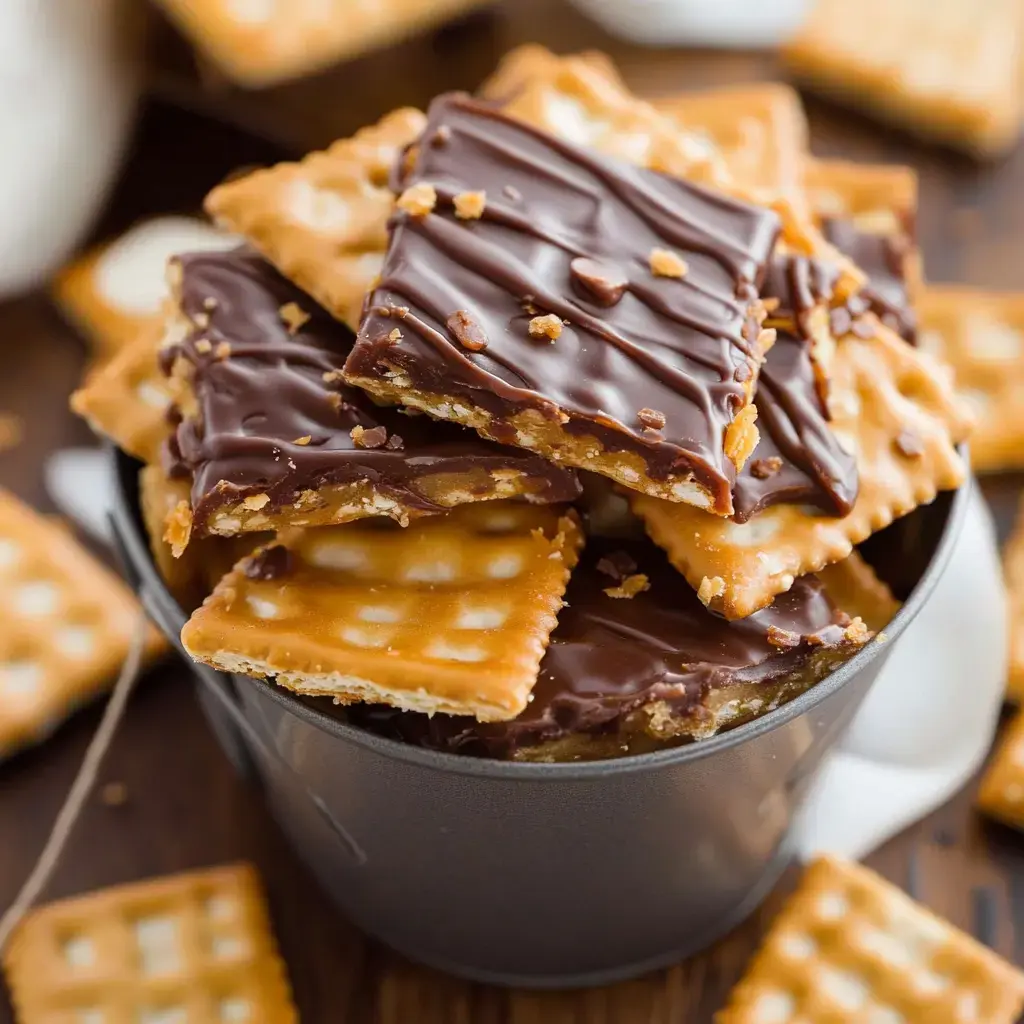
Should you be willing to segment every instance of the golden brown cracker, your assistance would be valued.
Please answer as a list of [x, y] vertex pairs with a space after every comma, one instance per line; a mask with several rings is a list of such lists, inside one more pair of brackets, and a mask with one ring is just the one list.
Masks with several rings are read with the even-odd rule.
[[891, 164], [870, 164], [839, 160], [812, 158], [805, 163], [804, 182], [812, 212], [819, 218], [839, 218], [853, 220], [862, 230], [886, 233], [905, 228], [906, 222], [913, 223], [918, 208], [918, 181], [916, 172], [907, 166]]
[[388, 45], [482, 5], [487, 0], [158, 0], [167, 13], [211, 60], [230, 78], [247, 87], [262, 87], [315, 72], [324, 67]]
[[833, 603], [852, 617], [860, 618], [870, 630], [880, 634], [896, 615], [901, 606], [886, 583], [878, 577], [871, 565], [855, 550], [846, 558], [818, 570], [817, 575], [824, 584]]
[[831, 857], [820, 857], [807, 868], [798, 887], [774, 922], [743, 978], [732, 991], [727, 1006], [715, 1016], [716, 1024], [958, 1024], [969, 1021], [987, 1024], [1013, 1024], [1024, 1005], [1024, 973], [919, 904], [868, 868]]
[[298, 1024], [286, 973], [274, 939], [258, 877], [253, 868], [240, 864], [122, 885], [40, 907], [23, 919], [3, 957], [3, 966], [19, 1021], [118, 1024], [133, 1022], [209, 1024], [244, 1021], [254, 1024]]
[[[42, 516], [9, 493], [0, 490], [0, 622], [0, 756], [45, 737], [76, 708], [101, 694], [112, 682], [127, 655], [142, 609], [123, 582], [112, 572], [93, 558], [58, 521]], [[146, 642], [146, 654], [151, 657], [166, 648], [158, 633], [150, 626]]]
[[163, 329], [157, 328], [151, 333], [143, 336], [121, 350], [108, 362], [89, 373], [79, 390], [73, 393], [70, 400], [71, 409], [85, 419], [95, 432], [112, 440], [127, 453], [147, 463], [157, 462], [162, 444], [172, 431], [168, 416], [172, 403], [171, 384], [160, 371], [157, 358]]
[[366, 520], [341, 526], [283, 532], [277, 543], [238, 564], [184, 627], [181, 640], [192, 657], [226, 671], [268, 677], [299, 693], [332, 696], [339, 703], [376, 702], [422, 712], [474, 715], [482, 721], [514, 718], [525, 706], [583, 538], [575, 518], [556, 509], [511, 502], [464, 506], [448, 514], [416, 521], [404, 529], [387, 522]]
[[985, 157], [1007, 150], [1018, 137], [1021, 117], [1020, 82], [1022, 23], [1019, 0], [990, 0], [981, 6], [954, 0], [869, 0], [851, 7], [846, 0], [817, 0], [804, 27], [783, 49], [782, 56], [790, 71], [808, 86], [902, 126], [915, 133]]
[[1024, 829], [1024, 712], [1017, 711], [998, 739], [995, 752], [984, 773], [976, 800], [978, 808], [988, 816], [1018, 829]]
[[1024, 702], [1024, 504], [1019, 508], [1014, 528], [1003, 549], [1003, 569], [1007, 595], [1008, 629], [1008, 671], [1006, 695], [1009, 700], [1018, 703]]
[[426, 122], [419, 110], [401, 109], [322, 152], [311, 153], [299, 163], [283, 163], [230, 181], [214, 189], [205, 200], [206, 211], [220, 224], [244, 236], [287, 277], [350, 326], [357, 329], [364, 298], [379, 271], [387, 241], [386, 222], [395, 201], [388, 185], [391, 169], [401, 151], [418, 137]]
[[855, 545], [899, 517], [934, 499], [939, 491], [958, 487], [964, 479], [964, 468], [954, 446], [965, 437], [969, 426], [945, 375], [891, 331], [876, 322], [874, 335], [866, 338], [851, 333], [840, 340], [833, 364], [829, 401], [832, 428], [842, 443], [856, 453], [860, 489], [852, 511], [846, 517], [829, 517], [796, 505], [776, 505], [740, 524], [691, 507], [631, 493], [632, 509], [643, 519], [649, 533], [712, 608], [731, 618], [741, 618], [764, 606], [801, 576], [847, 557]]
[[150, 336], [160, 330], [166, 301], [169, 297], [165, 270], [169, 257], [178, 253], [234, 247], [239, 241], [194, 218], [167, 216], [141, 221], [117, 239], [92, 249], [61, 270], [55, 277], [52, 287], [52, 297], [66, 317], [84, 333], [99, 358], [106, 359], [143, 336]]
[[918, 342], [921, 348], [943, 359], [952, 366], [958, 392], [974, 414], [975, 422], [971, 440], [971, 461], [974, 469], [983, 472], [1024, 468], [1024, 419], [1019, 414], [1024, 397], [1024, 293], [996, 293], [958, 285], [929, 285], [922, 293], [918, 307], [920, 326]]
[[781, 196], [790, 200], [798, 209], [804, 205], [804, 173], [808, 150], [808, 127], [802, 104], [796, 91], [781, 82], [732, 85], [705, 91], [688, 93], [652, 101], [658, 111], [674, 120], [685, 130], [704, 134], [723, 159], [734, 182], [768, 203]]

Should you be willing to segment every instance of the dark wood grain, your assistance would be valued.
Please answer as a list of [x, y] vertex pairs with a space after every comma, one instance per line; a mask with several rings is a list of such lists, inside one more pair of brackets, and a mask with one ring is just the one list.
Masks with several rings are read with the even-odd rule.
[[[185, 669], [170, 663], [150, 673], [135, 698], [102, 774], [127, 786], [129, 801], [116, 809], [92, 800], [47, 895], [52, 898], [128, 880], [241, 858], [255, 862], [266, 881], [275, 924], [305, 1024], [471, 1024], [706, 1024], [733, 984], [792, 880], [792, 873], [755, 917], [704, 955], [649, 978], [612, 988], [567, 994], [512, 993], [461, 983], [412, 966], [367, 942], [333, 912], [264, 811], [258, 793], [236, 778], [203, 722]], [[221, 123], [153, 102], [145, 109], [134, 151], [100, 232], [114, 231], [146, 213], [196, 209], [206, 188], [237, 164], [272, 161], [281, 153], [323, 144], [402, 103], [422, 104], [443, 88], [475, 86], [507, 47], [534, 37], [562, 51], [594, 45], [612, 52], [636, 91], [652, 95], [776, 74], [771, 56], [642, 50], [613, 42], [557, 0], [518, 0], [436, 34], [266, 94], [242, 94], [196, 68], [188, 50], [166, 29], [160, 32], [152, 79], [160, 97], [220, 119]], [[814, 149], [821, 154], [910, 163], [922, 176], [920, 232], [930, 278], [1024, 289], [1024, 152], [988, 168], [921, 146], [827, 105], [810, 102]], [[871, 856], [868, 863], [958, 924], [1024, 964], [1024, 837], [982, 822], [973, 812], [971, 787]], [[0, 410], [20, 413], [28, 427], [23, 445], [0, 455], [0, 482], [43, 509], [49, 507], [41, 482], [42, 460], [55, 448], [89, 442], [88, 432], [66, 412], [66, 399], [85, 361], [82, 345], [41, 296], [0, 305], [0, 330], [6, 355], [0, 382]], [[95, 709], [83, 713], [44, 746], [0, 767], [0, 903], [8, 902], [34, 860], [99, 715]], [[1004, 531], [1017, 501], [1020, 479], [1000, 476], [985, 484]], [[0, 1023], [11, 1019], [0, 1004]]]

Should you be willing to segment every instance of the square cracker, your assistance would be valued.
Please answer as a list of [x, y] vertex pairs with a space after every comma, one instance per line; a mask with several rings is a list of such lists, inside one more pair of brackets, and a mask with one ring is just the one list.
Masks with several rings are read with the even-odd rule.
[[306, 531], [283, 531], [275, 544], [238, 563], [185, 625], [181, 639], [190, 656], [225, 671], [272, 678], [298, 693], [334, 697], [338, 703], [373, 702], [421, 712], [473, 715], [482, 721], [512, 719], [525, 707], [583, 539], [575, 517], [555, 508], [507, 502], [464, 506], [444, 515], [415, 521], [406, 528], [371, 520]]
[[2, 961], [19, 1021], [30, 1024], [37, 1021], [118, 1024], [137, 1021], [198, 1024], [244, 1021], [254, 1024], [296, 1024], [299, 1018], [292, 1002], [285, 968], [276, 947], [258, 877], [251, 866], [238, 864], [122, 885], [43, 906], [29, 913], [15, 933]]
[[1018, 510], [1014, 528], [1003, 549], [1003, 569], [1007, 595], [1009, 651], [1008, 658], [1007, 699], [1020, 703], [1024, 702], [1024, 503]]
[[226, 75], [247, 87], [260, 87], [312, 73], [329, 65], [390, 44], [416, 32], [481, 5], [487, 0], [284, 0], [158, 0], [168, 14]]
[[[120, 578], [94, 559], [61, 524], [38, 513], [8, 493], [0, 490], [0, 727], [0, 756], [44, 738], [79, 706], [100, 695], [111, 684], [128, 652], [142, 609]], [[149, 627], [145, 652], [152, 657], [166, 648], [156, 629]]]
[[683, 130], [703, 134], [722, 157], [735, 183], [769, 203], [782, 196], [800, 210], [804, 204], [804, 172], [808, 151], [808, 127], [800, 97], [789, 85], [767, 82], [732, 85], [705, 91], [688, 93], [652, 101], [655, 109], [676, 121]]
[[740, 524], [687, 506], [631, 493], [632, 509], [643, 519], [649, 533], [710, 606], [730, 618], [741, 618], [764, 606], [792, 585], [795, 578], [847, 557], [854, 546], [895, 519], [934, 499], [939, 491], [956, 488], [964, 481], [964, 468], [954, 446], [965, 437], [969, 425], [944, 374], [887, 328], [869, 318], [875, 328], [871, 338], [852, 333], [839, 340], [833, 366], [829, 401], [832, 429], [856, 456], [860, 488], [851, 513], [841, 518], [814, 514], [800, 505], [776, 505]]
[[920, 323], [919, 344], [921, 348], [943, 359], [952, 367], [958, 391], [975, 416], [970, 453], [973, 468], [979, 472], [1024, 469], [1024, 419], [1019, 415], [1024, 398], [1024, 293], [989, 292], [961, 285], [929, 285], [921, 295], [918, 310]]
[[232, 248], [239, 241], [195, 218], [168, 215], [139, 222], [118, 238], [92, 249], [61, 270], [54, 279], [51, 291], [54, 300], [66, 317], [84, 333], [100, 359], [107, 359], [142, 336], [151, 336], [160, 329], [169, 292], [166, 277], [166, 266], [170, 257], [178, 253]]
[[724, 1008], [715, 1017], [716, 1024], [918, 1024], [1013, 1024], [1024, 1005], [1024, 973], [916, 902], [875, 873], [859, 865], [823, 856], [808, 866], [797, 889], [773, 923], [761, 947]]
[[79, 389], [71, 395], [70, 408], [86, 420], [95, 432], [112, 440], [127, 453], [147, 463], [158, 462], [161, 447], [171, 432], [170, 414], [172, 402], [171, 383], [161, 372], [157, 359], [164, 328], [156, 326], [120, 351], [106, 363], [90, 372]]
[[864, 0], [853, 7], [845, 0], [817, 0], [809, 19], [797, 36], [783, 48], [783, 62], [805, 84], [917, 133], [983, 157], [995, 155], [1009, 148], [1017, 137], [1021, 121], [1020, 80], [1021, 44], [1024, 23], [1017, 0], [988, 0], [980, 5], [954, 0]]
[[1024, 712], [1017, 711], [998, 739], [995, 752], [984, 773], [976, 799], [977, 806], [986, 815], [1012, 827], [1024, 830]]

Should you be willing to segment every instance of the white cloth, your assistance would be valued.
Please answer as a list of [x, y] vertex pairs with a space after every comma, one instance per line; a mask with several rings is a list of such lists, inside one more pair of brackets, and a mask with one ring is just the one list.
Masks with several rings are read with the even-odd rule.
[[969, 508], [950, 560], [932, 595], [897, 643], [849, 729], [819, 777], [798, 827], [798, 853], [805, 860], [825, 851], [858, 860], [910, 824], [939, 806], [964, 785], [984, 759], [994, 734], [1005, 685], [1007, 644], [1005, 598], [992, 518], [976, 484], [972, 485]]
[[[947, 800], [972, 776], [990, 746], [1001, 704], [1006, 672], [1006, 625], [1005, 600], [993, 522], [975, 484], [965, 519], [946, 570], [925, 605], [897, 643], [845, 736], [827, 762], [797, 826], [797, 849], [804, 860], [825, 851], [857, 860]], [[45, 480], [52, 499], [62, 511], [99, 539], [109, 539], [107, 515], [114, 483], [107, 454], [99, 449], [72, 449], [55, 453], [47, 462]]]
[[572, 0], [576, 5], [609, 32], [629, 41], [649, 46], [677, 46], [681, 45], [746, 48], [769, 48], [785, 40], [798, 28], [810, 6], [810, 0]]
[[117, 170], [128, 137], [139, 92], [141, 35], [137, 25], [139, 13], [135, 0], [1, 0], [0, 5], [0, 167], [0, 298], [37, 284], [63, 261], [94, 219]]

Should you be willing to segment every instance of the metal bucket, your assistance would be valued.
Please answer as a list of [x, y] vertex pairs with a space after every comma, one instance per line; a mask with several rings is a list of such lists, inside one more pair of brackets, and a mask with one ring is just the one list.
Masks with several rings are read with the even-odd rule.
[[[932, 591], [948, 559], [965, 510], [967, 493], [944, 494], [896, 526], [913, 542], [889, 568], [875, 557], [883, 577], [907, 576], [918, 581], [887, 631], [888, 644], [871, 644], [808, 692], [759, 720], [690, 746], [615, 760], [573, 764], [524, 764], [472, 759], [413, 747], [363, 732], [268, 682], [226, 676], [189, 662], [200, 680], [200, 698], [234, 765], [260, 779], [271, 809], [297, 851], [346, 915], [366, 932], [406, 955], [441, 970], [484, 982], [531, 987], [568, 987], [608, 983], [666, 965], [704, 948], [738, 924], [767, 895], [791, 857], [791, 826], [823, 757], [848, 723], [898, 638]], [[137, 463], [116, 452], [118, 491], [112, 520], [127, 575], [151, 615], [175, 643], [185, 617], [153, 567], [137, 504]]]

